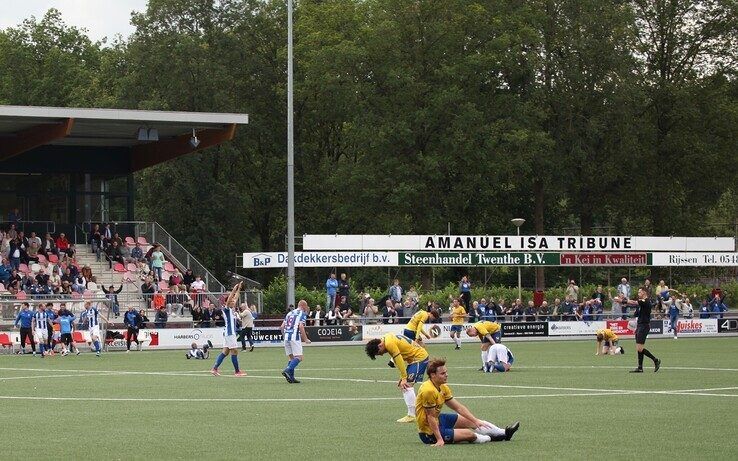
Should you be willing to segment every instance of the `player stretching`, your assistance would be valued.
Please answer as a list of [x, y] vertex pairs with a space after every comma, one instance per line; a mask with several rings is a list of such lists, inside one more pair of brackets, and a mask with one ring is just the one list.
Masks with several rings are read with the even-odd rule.
[[487, 321], [480, 321], [467, 328], [466, 331], [467, 335], [471, 337], [476, 337], [478, 336], [481, 342], [481, 353], [482, 367], [478, 371], [487, 371], [488, 351], [491, 346], [501, 341], [501, 327], [499, 323]]
[[[611, 329], [608, 328], [604, 329], [596, 330], [596, 355], [600, 355], [601, 351], [603, 355], [609, 354], [613, 355], [617, 353], [621, 354], [625, 353], [623, 348], [618, 346], [618, 337]], [[604, 346], [601, 345], [604, 341]]]
[[661, 364], [661, 360], [655, 357], [651, 352], [644, 348], [645, 341], [650, 330], [651, 311], [652, 307], [646, 291], [642, 288], [638, 290], [639, 301], [628, 300], [628, 305], [633, 306], [637, 306], [633, 315], [637, 318], [637, 327], [635, 336], [638, 355], [638, 367], [630, 372], [633, 373], [643, 373], [643, 359], [644, 355], [650, 358], [654, 363], [654, 372], [658, 372]]
[[307, 345], [311, 342], [307, 337], [305, 330], [305, 323], [309, 309], [307, 302], [301, 299], [298, 303], [298, 307], [289, 312], [286, 316], [280, 327], [283, 334], [284, 351], [289, 358], [287, 366], [282, 372], [282, 376], [286, 379], [288, 383], [301, 383], [294, 377], [294, 371], [303, 359], [303, 349], [302, 344], [303, 340]]
[[[503, 429], [498, 427], [490, 422], [476, 418], [466, 407], [454, 399], [450, 388], [447, 384], [448, 374], [444, 359], [434, 358], [427, 367], [429, 380], [422, 384], [419, 390], [416, 407], [419, 436], [423, 443], [440, 447], [447, 443], [457, 443], [461, 442], [482, 443], [497, 441], [510, 440], [519, 427], [519, 421]], [[456, 412], [454, 413], [440, 413], [444, 404]]]
[[91, 351], [93, 346], [97, 356], [99, 357], [101, 353], [101, 345], [100, 341], [101, 337], [100, 328], [100, 322], [103, 321], [107, 322], [100, 314], [98, 309], [89, 302], [85, 302], [85, 308], [84, 315], [87, 320], [89, 333], [91, 342]]
[[454, 350], [459, 350], [461, 346], [460, 334], [465, 320], [468, 316], [464, 306], [461, 305], [458, 298], [454, 298], [451, 310], [451, 320], [450, 335], [456, 345]]
[[223, 328], [224, 344], [222, 351], [218, 356], [211, 372], [215, 376], [220, 376], [219, 368], [226, 356], [230, 354], [232, 363], [235, 371], [233, 376], [241, 377], [247, 374], [240, 370], [237, 356], [238, 354], [237, 335], [238, 329], [236, 324], [238, 316], [236, 309], [236, 303], [238, 299], [240, 288], [243, 282], [240, 282], [233, 288], [226, 301], [224, 306], [221, 308], [225, 324]]
[[43, 358], [46, 353], [46, 347], [48, 336], [48, 327], [50, 320], [45, 308], [44, 304], [39, 304], [37, 309], [34, 314], [33, 318], [32, 329], [33, 337], [39, 346], [40, 356]]
[[393, 361], [400, 374], [400, 380], [397, 387], [403, 392], [403, 398], [407, 406], [407, 415], [396, 422], [409, 423], [416, 420], [416, 396], [413, 385], [417, 382], [422, 382], [428, 362], [428, 354], [426, 350], [406, 336], [389, 333], [384, 335], [382, 339], [374, 339], [369, 341], [365, 347], [366, 354], [374, 361], [377, 355], [382, 355], [388, 351]]
[[423, 326], [430, 318], [437, 320], [440, 318], [440, 314], [436, 308], [431, 308], [430, 311], [421, 310], [415, 313], [408, 322], [403, 332], [403, 335], [422, 344], [422, 335], [429, 339], [431, 337], [424, 331]]

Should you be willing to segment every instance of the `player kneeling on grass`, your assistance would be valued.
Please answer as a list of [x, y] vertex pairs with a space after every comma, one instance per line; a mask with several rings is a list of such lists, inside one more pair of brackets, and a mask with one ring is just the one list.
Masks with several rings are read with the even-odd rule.
[[509, 372], [514, 361], [514, 357], [511, 351], [503, 344], [498, 343], [491, 346], [487, 352], [487, 363], [485, 368], [485, 372]]
[[209, 359], [209, 349], [213, 347], [211, 341], [208, 340], [206, 344], [203, 344], [202, 348], [198, 348], [197, 343], [192, 342], [191, 349], [186, 354], [187, 359]]
[[[510, 440], [519, 427], [519, 421], [503, 429], [489, 422], [476, 417], [463, 405], [454, 399], [450, 388], [447, 384], [448, 376], [445, 359], [434, 358], [429, 363], [427, 369], [429, 379], [419, 389], [416, 406], [417, 422], [420, 439], [426, 444], [432, 444], [439, 447], [447, 443], [457, 443], [461, 442], [482, 443], [497, 441]], [[456, 413], [441, 413], [441, 409], [445, 404]]]
[[[597, 342], [595, 355], [600, 355], [600, 351], [604, 355], [609, 353], [611, 355], [618, 354], [625, 354], [624, 349], [618, 345], [618, 337], [611, 329], [608, 328], [604, 329], [596, 330], [596, 336]], [[604, 346], [601, 345], [604, 341]]]
[[479, 337], [481, 343], [481, 352], [482, 366], [478, 371], [486, 371], [487, 360], [487, 354], [490, 347], [495, 344], [501, 342], [501, 327], [499, 323], [487, 321], [480, 321], [467, 328], [466, 331], [467, 335], [471, 337]]

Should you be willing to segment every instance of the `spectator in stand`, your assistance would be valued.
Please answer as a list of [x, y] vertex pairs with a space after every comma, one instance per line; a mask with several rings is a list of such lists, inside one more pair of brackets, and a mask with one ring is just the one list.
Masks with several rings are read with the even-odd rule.
[[325, 321], [326, 317], [326, 313], [322, 309], [321, 305], [316, 305], [315, 310], [311, 311], [308, 317], [309, 324], [312, 326], [322, 326]]
[[[627, 302], [631, 295], [631, 287], [628, 282], [627, 278], [623, 277], [620, 284], [617, 287], [618, 295], [621, 299], [621, 302]], [[626, 301], [622, 301], [623, 299]]]
[[155, 318], [155, 323], [154, 321], [155, 328], [165, 328], [168, 316], [165, 308], [161, 307], [156, 311]]
[[113, 313], [116, 318], [120, 316], [119, 309], [118, 294], [120, 294], [123, 288], [122, 283], [119, 288], [116, 290], [113, 285], [110, 285], [107, 290], [103, 285], [102, 289], [106, 296], [110, 302], [110, 305]]
[[348, 300], [350, 296], [350, 286], [349, 282], [347, 278], [347, 274], [341, 273], [338, 287], [337, 291], [337, 295], [345, 297]]
[[193, 297], [194, 301], [194, 305], [198, 306], [202, 306], [203, 294], [207, 288], [205, 283], [198, 274], [190, 285], [190, 290], [194, 295]]
[[9, 242], [9, 261], [12, 269], [18, 270], [21, 262], [22, 251], [20, 243], [16, 237]]
[[[377, 323], [376, 320], [379, 314], [379, 307], [374, 304], [374, 298], [369, 298], [362, 313], [365, 319], [367, 324], [373, 324]], [[393, 305], [391, 300], [387, 299], [385, 304]], [[341, 309], [344, 311], [346, 309]]]
[[130, 257], [132, 262], [136, 263], [140, 261], [145, 261], [143, 250], [141, 246], [137, 241], [134, 246], [131, 250]]
[[349, 308], [345, 310], [341, 310], [341, 315], [343, 320], [343, 324], [347, 325], [357, 319], [357, 317], [352, 310], [352, 309]]
[[3, 256], [2, 260], [2, 264], [0, 264], [0, 283], [6, 286], [10, 278], [13, 269], [10, 264], [7, 258]]
[[92, 271], [89, 265], [84, 265], [81, 271], [82, 277], [83, 275], [88, 282], [92, 279]]
[[692, 319], [694, 314], [693, 307], [691, 303], [689, 298], [685, 294], [680, 301], [680, 309], [685, 319]]
[[149, 318], [146, 315], [145, 310], [142, 309], [138, 311], [140, 315], [142, 320], [140, 328], [143, 329], [145, 329], [148, 322], [150, 322]]
[[22, 289], [21, 282], [22, 279], [17, 270], [13, 269], [12, 268], [10, 276], [6, 285], [6, 289], [13, 295], [17, 294]]
[[585, 321], [593, 321], [593, 301], [587, 300], [582, 307], [581, 312], [578, 311], [577, 314], [578, 320]]
[[539, 309], [538, 310], [538, 315], [537, 319], [541, 321], [548, 321], [551, 313], [550, 310], [547, 300], [543, 300], [541, 305]]
[[459, 298], [461, 302], [464, 305], [466, 312], [469, 312], [471, 308], [471, 284], [467, 275], [463, 275], [459, 284]]
[[724, 302], [717, 293], [713, 298], [710, 304], [710, 310], [712, 313], [712, 318], [716, 318], [721, 319], [725, 316], [723, 313], [728, 311], [728, 308]]
[[12, 227], [14, 227], [22, 221], [22, 218], [18, 208], [13, 208], [8, 214], [8, 222], [10, 223]]
[[59, 293], [61, 290], [61, 278], [58, 273], [57, 271], [53, 270], [50, 273], [48, 283], [53, 293]]
[[602, 301], [598, 298], [594, 298], [592, 301], [593, 319], [596, 321], [600, 321], [604, 320], [604, 305]]
[[411, 286], [409, 290], [407, 291], [406, 295], [406, 299], [409, 299], [414, 305], [418, 305], [420, 296], [418, 294], [416, 290], [415, 286]]
[[192, 307], [191, 311], [193, 326], [197, 327], [201, 327], [202, 315], [202, 311], [200, 307]]
[[[464, 307], [467, 314], [471, 317], [476, 317], [477, 313], [481, 313], [483, 317], [487, 317], [488, 313], [488, 305], [486, 299], [482, 298], [481, 300], [472, 302], [471, 307], [469, 308]], [[460, 296], [459, 298], [452, 298], [452, 302], [450, 307], [450, 311], [452, 311], [454, 306], [454, 300], [458, 299], [459, 303], [463, 302]]]
[[114, 233], [112, 238], [111, 241], [111, 245], [113, 242], [117, 242], [118, 244], [118, 246], [123, 246], [124, 241], [123, 240], [117, 232], [115, 233]]
[[172, 315], [173, 317], [180, 316], [184, 316], [184, 306], [186, 302], [187, 295], [181, 292], [179, 285], [174, 285], [170, 287], [170, 291], [166, 294], [165, 298], [167, 313]]
[[112, 268], [113, 262], [117, 262], [125, 265], [125, 260], [122, 253], [121, 249], [117, 241], [113, 240], [111, 244], [107, 247], [105, 251], [109, 264], [109, 268]]
[[576, 302], [579, 298], [579, 288], [576, 284], [575, 280], [571, 279], [566, 289], [566, 295]]
[[669, 287], [667, 286], [666, 285], [664, 280], [660, 280], [658, 285], [656, 291], [659, 297], [660, 297], [664, 300], [669, 300], [670, 298], [669, 291]]
[[393, 285], [389, 289], [388, 293], [393, 303], [398, 302], [402, 302], [402, 298], [403, 292], [402, 288], [400, 285], [399, 279], [394, 279]]
[[111, 244], [113, 234], [109, 223], [106, 223], [102, 232], [102, 239], [104, 248], [105, 248]]
[[40, 248], [42, 244], [42, 239], [37, 236], [35, 232], [32, 231], [28, 239], [29, 246], [34, 243], [36, 243], [37, 248], [41, 249]]
[[183, 282], [186, 286], [186, 288], [188, 291], [191, 289], [191, 285], [195, 280], [194, 274], [193, 274], [192, 270], [188, 268], [185, 272], [183, 276]]
[[624, 297], [619, 290], [618, 295], [612, 298], [612, 307], [611, 316], [613, 320], [619, 320], [623, 318], [622, 306], [624, 302]]
[[211, 310], [211, 317], [215, 327], [224, 327], [225, 325], [225, 321], [223, 312], [221, 308], [219, 307], [214, 307], [214, 309], [211, 305], [212, 312]]
[[603, 288], [602, 285], [598, 285], [596, 289], [592, 294], [592, 295], [590, 299], [599, 299], [602, 304], [604, 304], [607, 298], [607, 295], [603, 292]]
[[644, 282], [643, 288], [647, 295], [648, 299], [652, 299], [654, 298], [653, 289], [650, 279], [646, 278]]
[[408, 297], [403, 305], [402, 311], [400, 313], [398, 310], [398, 316], [402, 317], [406, 321], [408, 320], [417, 312], [418, 306], [417, 302], [413, 302], [413, 300]]
[[87, 280], [81, 273], [74, 277], [74, 280], [72, 284], [72, 290], [78, 293], [83, 294], [86, 289], [87, 281]]
[[155, 286], [151, 277], [147, 277], [143, 284], [141, 286], [141, 292], [144, 299], [147, 303], [150, 303], [156, 290]]
[[156, 280], [157, 282], [162, 280], [163, 267], [165, 262], [165, 258], [160, 245], [154, 245], [154, 250], [151, 255], [151, 267], [155, 274]]
[[473, 301], [471, 309], [468, 314], [470, 323], [474, 323], [477, 321], [482, 321], [484, 316], [486, 312], [479, 308], [481, 302]]
[[183, 279], [182, 275], [177, 267], [174, 267], [174, 270], [170, 276], [168, 281], [169, 285], [170, 288], [176, 286], [182, 285], [183, 283]]
[[326, 316], [326, 324], [331, 326], [338, 325], [342, 318], [341, 312], [339, 307], [335, 307], [331, 310], [328, 310]]
[[55, 243], [59, 253], [59, 257], [63, 259], [67, 259], [70, 257], [69, 252], [71, 246], [64, 233], [60, 233], [59, 237], [57, 238]]
[[50, 254], [58, 255], [58, 250], [55, 242], [50, 233], [46, 233], [40, 247], [40, 253], [44, 255], [44, 256], [48, 258]]
[[89, 243], [93, 252], [96, 256], [96, 260], [99, 261], [101, 260], [101, 253], [103, 249], [102, 236], [100, 229], [99, 224], [94, 224], [91, 230], [90, 234]]
[[331, 273], [325, 284], [326, 288], [326, 308], [331, 309], [336, 306], [335, 301], [337, 291], [339, 284], [335, 273]]
[[513, 318], [512, 320], [516, 322], [523, 321], [523, 317], [525, 313], [525, 308], [523, 304], [521, 299], [516, 299], [515, 303], [512, 307], [512, 311], [511, 313]]
[[573, 303], [571, 302], [569, 297], [566, 297], [564, 302], [559, 302], [558, 297], [555, 301], [556, 306], [554, 311], [554, 315], [559, 317], [560, 320], [563, 321], [573, 320], [574, 312]]
[[537, 314], [537, 309], [534, 303], [534, 301], [530, 300], [532, 301], [529, 301], [526, 309], [525, 310], [525, 316], [523, 320], [526, 321], [535, 321]]
[[200, 316], [201, 320], [201, 326], [204, 328], [208, 328], [212, 326], [212, 315], [211, 317], [212, 305], [210, 309], [206, 308], [202, 308], [198, 306], [194, 307], [197, 309], [202, 309], [201, 312]]
[[381, 321], [385, 324], [393, 324], [397, 322], [398, 313], [393, 302], [389, 298], [385, 303], [382, 314], [383, 320]]
[[136, 272], [140, 280], [145, 281], [149, 276], [151, 272], [151, 270], [145, 261], [140, 261], [136, 263], [137, 267], [137, 271]]

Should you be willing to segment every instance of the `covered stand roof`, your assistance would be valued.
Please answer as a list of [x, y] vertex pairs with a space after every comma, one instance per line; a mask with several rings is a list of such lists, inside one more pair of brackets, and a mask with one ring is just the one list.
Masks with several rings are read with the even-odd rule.
[[[123, 175], [199, 150], [233, 139], [237, 125], [248, 124], [248, 114], [184, 112], [15, 106], [0, 106], [0, 173], [64, 173], [79, 172]], [[140, 140], [139, 132], [143, 129], [144, 136], [159, 140]], [[192, 143], [193, 131], [199, 143]]]

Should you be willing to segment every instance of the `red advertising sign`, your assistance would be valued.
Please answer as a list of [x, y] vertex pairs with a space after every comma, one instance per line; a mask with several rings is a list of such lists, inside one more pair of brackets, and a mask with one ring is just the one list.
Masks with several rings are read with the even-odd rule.
[[627, 320], [606, 320], [606, 327], [612, 330], [616, 335], [621, 336], [634, 335], [635, 333], [634, 331], [629, 329]]
[[560, 253], [560, 265], [565, 266], [644, 266], [648, 265], [648, 253]]

